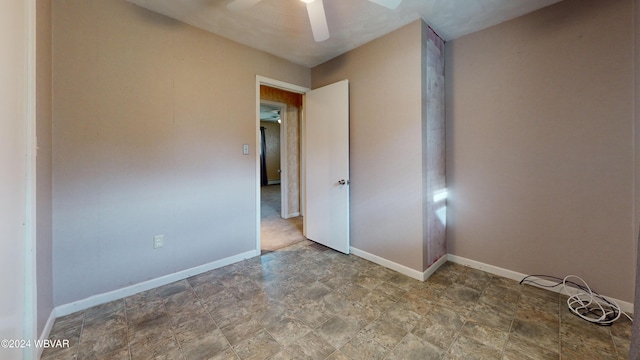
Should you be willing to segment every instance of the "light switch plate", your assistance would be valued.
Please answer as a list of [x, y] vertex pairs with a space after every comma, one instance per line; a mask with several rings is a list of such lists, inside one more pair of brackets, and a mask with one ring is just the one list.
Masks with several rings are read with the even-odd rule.
[[247, 144], [243, 144], [243, 155], [249, 155], [249, 145]]

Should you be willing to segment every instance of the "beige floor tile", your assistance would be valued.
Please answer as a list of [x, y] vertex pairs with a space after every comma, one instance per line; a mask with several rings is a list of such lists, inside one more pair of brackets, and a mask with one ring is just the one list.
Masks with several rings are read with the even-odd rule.
[[101, 322], [102, 319], [109, 317], [113, 315], [118, 315], [124, 317], [124, 301], [120, 299], [96, 306], [86, 310], [85, 315], [84, 325], [86, 326], [96, 322]]
[[293, 342], [285, 347], [286, 351], [296, 355], [295, 359], [299, 359], [322, 360], [326, 358], [336, 351], [335, 347], [333, 346], [320, 336], [314, 332], [308, 332], [305, 336], [298, 338]]
[[408, 334], [396, 348], [392, 350], [392, 351], [386, 359], [391, 360], [418, 360], [441, 359], [443, 355], [444, 351], [438, 347], [423, 340], [417, 337], [412, 334]]
[[301, 321], [311, 328], [315, 329], [319, 327], [334, 316], [336, 315], [327, 308], [326, 304], [322, 298], [318, 300], [313, 300], [301, 303], [300, 306], [293, 310], [292, 314], [299, 320]]
[[538, 345], [532, 342], [523, 340], [515, 337], [510, 337], [506, 343], [503, 355], [503, 360], [555, 360], [559, 359], [559, 355], [557, 351], [553, 351]]
[[98, 333], [93, 333], [89, 336], [81, 338], [78, 351], [78, 358], [83, 359], [92, 359], [100, 357], [105, 357], [110, 354], [123, 349], [128, 348], [127, 332], [126, 328], [120, 328], [113, 331]]
[[264, 330], [254, 336], [233, 347], [234, 350], [239, 357], [243, 360], [264, 360], [281, 351], [281, 346]]
[[311, 328], [301, 321], [291, 317], [287, 317], [278, 322], [269, 325], [266, 329], [273, 338], [282, 346], [287, 346], [293, 343], [310, 332]]
[[446, 359], [483, 360], [497, 360], [501, 359], [502, 351], [486, 345], [463, 335], [459, 335], [451, 346], [445, 358]]
[[327, 360], [350, 360], [348, 357], [341, 352], [339, 351], [335, 351], [335, 352], [330, 355], [330, 356], [325, 359]]
[[422, 316], [416, 313], [409, 308], [405, 305], [396, 304], [390, 308], [384, 313], [381, 316], [401, 326], [408, 332], [414, 329], [422, 317]]
[[142, 320], [133, 324], [128, 327], [128, 333], [129, 341], [134, 342], [140, 339], [154, 338], [163, 336], [169, 336], [173, 334], [170, 321], [166, 314], [159, 313], [157, 314], [150, 314]]
[[612, 335], [622, 339], [631, 340], [632, 327], [632, 323], [623, 313], [619, 319], [611, 325], [610, 330]]
[[439, 303], [456, 310], [465, 315], [469, 313], [476, 305], [482, 293], [478, 290], [470, 288], [456, 283], [451, 285], [444, 291], [439, 299]]
[[464, 325], [460, 331], [460, 335], [474, 340], [485, 345], [500, 351], [502, 351], [505, 345], [509, 335], [508, 331], [505, 331], [477, 323], [468, 321]]
[[[81, 330], [82, 330], [82, 326], [70, 328], [60, 325], [56, 331], [52, 331], [49, 338], [52, 340], [69, 340], [69, 347], [53, 347], [44, 349], [42, 355], [41, 359], [44, 360], [73, 359], [77, 357]], [[69, 321], [69, 317], [63, 320]]]
[[421, 281], [412, 278], [403, 274], [395, 273], [390, 279], [385, 282], [392, 284], [397, 287], [405, 291], [408, 291], [422, 283]]
[[387, 318], [381, 317], [364, 328], [361, 332], [366, 336], [389, 349], [393, 349], [404, 338], [408, 331], [399, 324]]
[[335, 348], [339, 348], [343, 346], [356, 336], [360, 330], [360, 327], [358, 323], [354, 321], [350, 321], [341, 317], [335, 316], [330, 319], [320, 326], [316, 331], [321, 336], [330, 344]]
[[130, 340], [129, 346], [132, 359], [151, 359], [164, 356], [167, 354], [175, 354], [180, 353], [179, 345], [173, 334], [164, 332], [158, 336], [154, 336], [143, 338], [137, 338], [133, 340]]
[[341, 348], [340, 351], [352, 360], [376, 360], [383, 359], [388, 352], [387, 348], [361, 333], [357, 335]]
[[395, 302], [404, 296], [408, 291], [414, 287], [414, 286], [409, 287], [409, 289], [405, 289], [401, 284], [393, 282], [393, 279], [383, 283], [379, 286], [375, 288], [372, 292], [383, 295]]
[[115, 331], [116, 330], [127, 330], [126, 318], [124, 311], [112, 313], [102, 318], [94, 318], [91, 322], [85, 321], [85, 324], [82, 329], [82, 334], [83, 338], [91, 337], [92, 338], [100, 337], [106, 333]]
[[486, 289], [491, 279], [491, 275], [485, 272], [469, 268], [467, 270], [459, 274], [455, 281], [455, 282], [459, 284], [478, 291], [482, 291]]
[[501, 307], [503, 309], [507, 309], [511, 314], [518, 305], [519, 300], [521, 296], [521, 292], [514, 289], [500, 286], [494, 285], [489, 284], [489, 286], [485, 287], [481, 296], [479, 302], [487, 304]]
[[617, 337], [613, 337], [615, 348], [616, 346], [617, 358], [620, 359], [628, 359], [630, 346], [630, 340], [625, 339]]
[[465, 322], [464, 318], [454, 310], [440, 306], [435, 306], [432, 310], [425, 315], [416, 325], [412, 331], [415, 336], [425, 341], [435, 345], [444, 350], [448, 349]]
[[53, 334], [65, 331], [72, 328], [78, 328], [82, 326], [84, 321], [84, 317], [85, 311], [79, 311], [81, 312], [76, 312], [56, 319], [56, 320], [52, 328], [51, 333]]
[[[231, 348], [229, 348], [209, 358], [208, 360], [238, 360], [240, 359], [236, 354]], [[189, 359], [184, 359], [187, 360]]]
[[185, 359], [208, 359], [230, 349], [230, 345], [229, 344], [220, 330], [216, 329], [205, 334], [191, 339], [180, 346]]
[[208, 317], [197, 317], [173, 326], [173, 331], [177, 340], [180, 344], [184, 344], [195, 339], [205, 336], [205, 335], [218, 329], [215, 323]]
[[481, 324], [505, 331], [510, 331], [513, 322], [513, 318], [515, 310], [509, 311], [498, 305], [491, 305], [481, 302], [479, 302], [473, 310], [468, 314], [467, 319], [476, 323]]
[[558, 326], [553, 327], [546, 324], [534, 321], [515, 318], [513, 323], [510, 335], [524, 341], [528, 341], [541, 346], [552, 351], [559, 352], [559, 333]]
[[611, 326], [598, 326], [580, 319], [566, 309], [566, 298], [550, 291], [447, 262], [424, 283], [352, 255], [344, 255], [307, 240], [299, 240], [292, 245], [266, 254], [59, 318], [54, 323], [50, 339], [69, 340], [69, 348], [50, 348], [43, 351], [42, 360], [75, 359], [168, 359], [172, 360], [211, 359], [215, 360], [264, 359], [278, 360], [289, 359], [349, 360], [366, 359], [474, 359], [531, 360], [566, 359], [626, 359], [630, 345], [631, 322], [623, 318]]

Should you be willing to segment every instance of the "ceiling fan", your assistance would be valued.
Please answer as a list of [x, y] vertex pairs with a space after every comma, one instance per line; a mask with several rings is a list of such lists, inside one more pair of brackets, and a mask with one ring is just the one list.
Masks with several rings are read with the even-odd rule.
[[[329, 32], [325, 13], [324, 9], [323, 0], [299, 0], [307, 4], [306, 5], [308, 14], [314, 39], [317, 43], [329, 39]], [[227, 8], [232, 11], [239, 11], [247, 9], [263, 0], [233, 0], [227, 4]], [[374, 3], [390, 9], [396, 9], [402, 0], [368, 0]]]

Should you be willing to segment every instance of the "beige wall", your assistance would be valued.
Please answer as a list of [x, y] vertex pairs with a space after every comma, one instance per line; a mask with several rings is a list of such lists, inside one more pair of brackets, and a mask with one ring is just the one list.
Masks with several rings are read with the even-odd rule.
[[422, 120], [421, 42], [424, 22], [416, 21], [388, 35], [378, 39], [312, 69], [312, 88], [317, 88], [347, 78], [350, 83], [350, 191], [351, 246], [418, 271], [423, 271], [422, 144], [421, 130]]
[[633, 91], [632, 2], [628, 0], [606, 1], [566, 0], [545, 9], [447, 43], [446, 51], [447, 107], [447, 180], [450, 191], [447, 234], [449, 253], [527, 274], [579, 275], [600, 293], [627, 301], [633, 300], [635, 258], [634, 195]]
[[635, 96], [634, 101], [635, 105], [634, 122], [634, 150], [633, 152], [635, 156], [635, 182], [634, 186], [635, 194], [634, 200], [635, 210], [635, 229], [638, 239], [640, 239], [640, 153], [639, 155], [640, 149], [640, 0], [634, 0], [634, 57], [635, 70], [634, 77], [634, 84]]
[[[422, 195], [421, 121], [421, 21], [310, 70], [154, 14], [120, 0], [93, 2], [71, 0], [53, 3], [54, 134], [53, 139], [55, 301], [57, 305], [254, 249], [255, 245], [255, 117], [255, 74], [315, 88], [348, 77], [351, 85], [351, 192], [352, 246], [417, 270], [425, 265]], [[629, 2], [564, 1], [560, 4], [449, 43], [447, 49], [449, 221], [449, 253], [526, 273], [580, 274], [604, 294], [631, 301], [635, 243], [633, 233], [633, 160], [631, 90], [631, 22]], [[165, 234], [166, 248], [153, 251], [150, 241], [155, 234]], [[252, 156], [241, 156], [242, 143], [251, 143]]]
[[[304, 86], [310, 86], [310, 70], [147, 11], [123, 0], [97, 1], [67, 0], [53, 2], [53, 171], [54, 301], [59, 305], [256, 249], [256, 148], [255, 98], [256, 74]], [[153, 235], [165, 235], [165, 247], [157, 250], [152, 249]], [[250, 144], [251, 155], [242, 156], [242, 144]]]
[[37, 299], [38, 309], [37, 330], [40, 335], [53, 309], [52, 246], [52, 140], [51, 76], [51, 0], [38, 0], [36, 12], [37, 16], [36, 33], [36, 57], [37, 61], [36, 76], [36, 126], [38, 146], [36, 169], [37, 175], [37, 214], [36, 244], [37, 266]]
[[[634, 229], [637, 235], [636, 240], [640, 241], [640, 154], [637, 153], [640, 151], [640, 70], [640, 31], [640, 0], [633, 0], [634, 13], [633, 11], [634, 21], [633, 20], [634, 29], [634, 89], [635, 93], [634, 100], [634, 146], [635, 164], [634, 199], [635, 221]], [[629, 358], [634, 359], [640, 357], [640, 322], [634, 321], [632, 329], [632, 334]], [[640, 248], [636, 242], [636, 253], [635, 291], [634, 306], [634, 314], [640, 314], [640, 267], [638, 263], [638, 259], [640, 254]]]

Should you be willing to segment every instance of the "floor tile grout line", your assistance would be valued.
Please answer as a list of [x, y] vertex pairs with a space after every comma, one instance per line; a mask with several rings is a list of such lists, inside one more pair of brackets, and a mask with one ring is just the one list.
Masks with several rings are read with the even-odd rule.
[[[187, 277], [187, 282], [198, 300], [200, 304], [205, 310], [210, 319], [211, 319], [216, 326], [216, 327], [221, 333], [225, 340], [229, 346], [229, 348], [238, 359], [241, 359], [239, 355], [237, 353], [227, 337], [222, 331], [218, 323], [215, 319], [211, 313], [211, 311], [208, 306], [204, 306], [204, 302], [201, 298], [197, 291], [193, 288], [193, 285], [189, 282]], [[184, 358], [186, 359], [184, 360], [190, 360], [188, 359]], [[236, 296], [232, 294], [234, 297]]]
[[[512, 317], [512, 322], [510, 326], [509, 330], [507, 333], [507, 337], [503, 344], [502, 343], [502, 348], [500, 349], [501, 359], [504, 355], [504, 351], [505, 352], [508, 341], [512, 323], [513, 323], [513, 319]], [[494, 276], [490, 274], [489, 273], [489, 278], [487, 282], [487, 286], [484, 287], [479, 298], [478, 299], [478, 303], [484, 294], [485, 295], [488, 289], [489, 289], [489, 285], [494, 278]], [[519, 301], [521, 294], [522, 293], [519, 293], [517, 302], [518, 301]], [[515, 315], [514, 313], [514, 317], [515, 319]]]
[[129, 339], [129, 334], [128, 317], [125, 300], [125, 298], [121, 299], [125, 318], [124, 320], [125, 322], [126, 335], [127, 343], [127, 347], [129, 358], [129, 360], [133, 360], [132, 358], [131, 343]]
[[81, 343], [82, 339], [82, 335], [84, 331], [85, 322], [86, 318], [86, 309], [82, 311], [82, 323], [80, 326], [80, 332], [78, 336], [78, 345], [76, 351], [76, 358], [80, 358]]
[[[512, 335], [513, 324], [514, 324], [517, 313], [517, 306], [515, 310], [510, 322], [509, 328], [507, 334], [507, 339], [504, 345], [504, 346], [503, 350], [501, 354], [501, 358], [504, 358], [504, 352], [506, 351], [507, 345], [511, 339]], [[522, 297], [523, 296], [522, 291], [519, 291], [518, 299], [516, 303], [517, 304], [519, 304]]]
[[467, 319], [464, 319], [463, 322], [462, 326], [460, 328], [456, 333], [453, 339], [449, 345], [446, 351], [445, 350], [445, 355], [449, 353], [450, 353], [451, 350], [453, 346], [456, 342], [460, 336], [462, 330], [466, 324], [467, 323]]
[[609, 329], [609, 333], [611, 340], [613, 344], [614, 349], [616, 353], [616, 357], [618, 357], [619, 358], [621, 354], [619, 354], [618, 348], [616, 344], [616, 342], [613, 335], [611, 331], [611, 329]]
[[[185, 357], [183, 353], [183, 347], [177, 336], [173, 322], [171, 317], [168, 312], [166, 307], [167, 299], [163, 298], [162, 304], [162, 308], [164, 311], [164, 313], [168, 320], [174, 341], [177, 343], [179, 352], [182, 357], [185, 358]], [[188, 281], [187, 280], [187, 284], [191, 287]]]
[[558, 306], [558, 314], [557, 312], [558, 320], [558, 355], [559, 359], [562, 359], [562, 349], [563, 351], [562, 342], [562, 297], [560, 293], [559, 292], [557, 296]]

